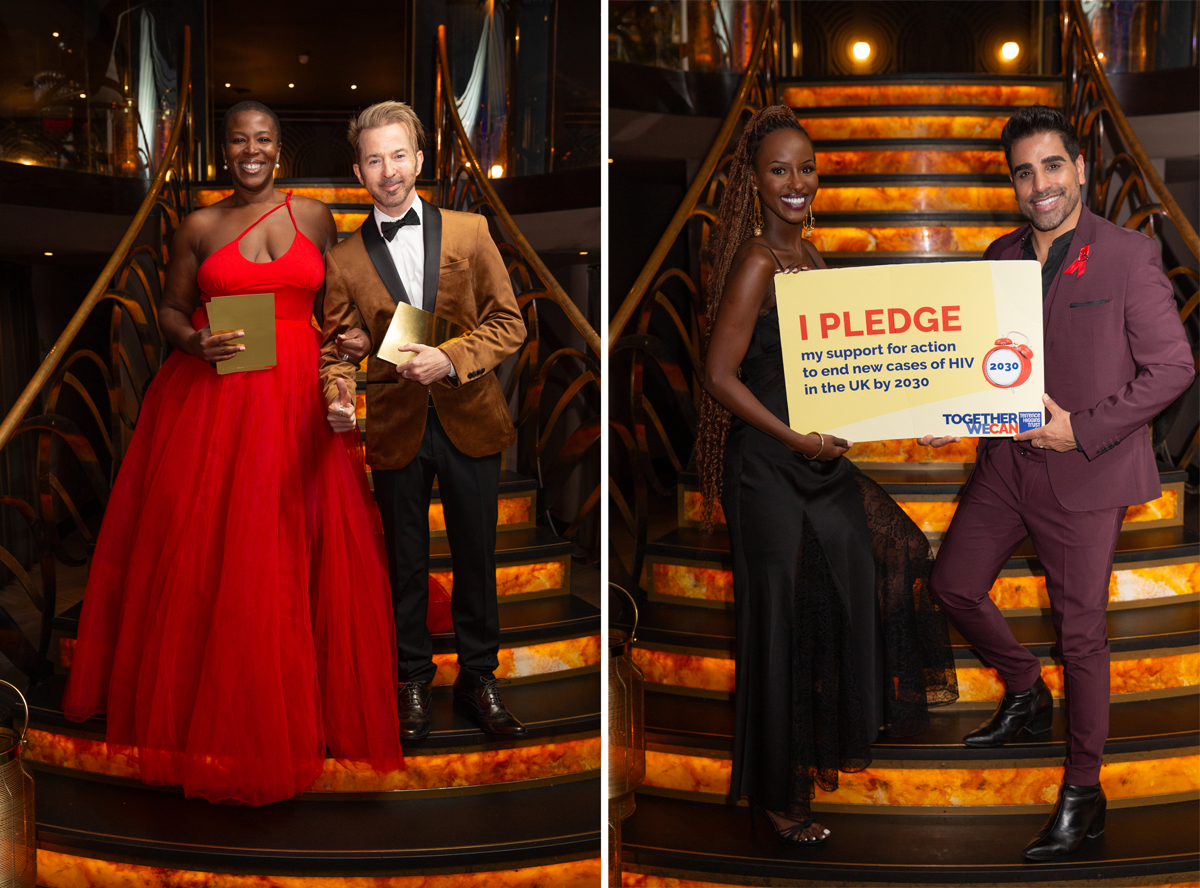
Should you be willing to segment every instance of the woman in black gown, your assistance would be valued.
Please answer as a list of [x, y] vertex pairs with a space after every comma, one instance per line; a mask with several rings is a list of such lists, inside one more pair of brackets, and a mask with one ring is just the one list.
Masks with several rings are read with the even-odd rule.
[[706, 502], [723, 504], [732, 549], [736, 619], [736, 723], [730, 794], [732, 803], [746, 796], [765, 810], [781, 840], [803, 843], [823, 841], [829, 831], [811, 821], [810, 806], [815, 786], [836, 789], [838, 771], [860, 770], [870, 765], [870, 745], [882, 728], [891, 736], [910, 736], [928, 728], [928, 705], [956, 700], [957, 687], [946, 621], [929, 596], [928, 578], [932, 557], [926, 538], [883, 489], [842, 456], [851, 443], [831, 435], [799, 434], [789, 427], [773, 275], [826, 266], [804, 233], [818, 187], [814, 146], [790, 109], [778, 105], [757, 112], [747, 123], [732, 162], [711, 247], [705, 383], [697, 457]]

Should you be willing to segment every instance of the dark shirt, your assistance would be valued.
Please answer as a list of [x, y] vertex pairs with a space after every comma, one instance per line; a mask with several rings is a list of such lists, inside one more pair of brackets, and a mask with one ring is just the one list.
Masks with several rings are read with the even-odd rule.
[[[1042, 268], [1042, 299], [1045, 300], [1052, 285], [1063, 264], [1074, 233], [1073, 229], [1054, 240], [1048, 252], [1047, 259]], [[1032, 234], [1025, 236], [1023, 244], [1023, 252], [1022, 259], [1031, 260], [1037, 260]]]

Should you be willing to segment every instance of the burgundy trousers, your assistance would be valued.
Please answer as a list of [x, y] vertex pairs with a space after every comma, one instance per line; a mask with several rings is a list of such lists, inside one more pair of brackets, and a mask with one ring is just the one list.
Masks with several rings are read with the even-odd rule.
[[1029, 535], [1045, 571], [1046, 585], [1064, 666], [1065, 701], [1068, 724], [1065, 783], [1088, 785], [1097, 784], [1109, 722], [1110, 660], [1106, 618], [1110, 573], [1126, 507], [1082, 512], [1066, 511], [1051, 490], [1045, 462], [1049, 454], [1005, 441], [981, 453], [935, 560], [930, 589], [945, 613], [986, 664], [996, 669], [1010, 692], [1030, 689], [1040, 674], [1040, 660], [1018, 643], [988, 592], [1015, 548]]

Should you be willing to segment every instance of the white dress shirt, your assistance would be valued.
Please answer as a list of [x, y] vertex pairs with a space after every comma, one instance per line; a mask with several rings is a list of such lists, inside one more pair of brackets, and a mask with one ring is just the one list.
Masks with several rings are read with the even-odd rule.
[[[427, 311], [432, 308], [423, 305], [424, 253], [423, 226], [424, 222], [422, 202], [419, 197], [414, 197], [412, 207], [422, 225], [406, 225], [397, 230], [392, 240], [384, 240], [409, 300], [413, 306]], [[402, 218], [408, 211], [393, 217], [387, 215], [376, 206], [374, 210], [374, 218], [382, 236], [382, 223]]]
[[[421, 223], [420, 225], [406, 225], [398, 229], [390, 242], [383, 236], [382, 223], [402, 218], [409, 210], [394, 217], [387, 215], [376, 206], [373, 210], [373, 217], [391, 257], [410, 302], [415, 307], [431, 312], [432, 306], [423, 305], [423, 291], [424, 271], [423, 202], [418, 195], [411, 205]], [[456, 369], [451, 366], [448, 376], [457, 379]]]

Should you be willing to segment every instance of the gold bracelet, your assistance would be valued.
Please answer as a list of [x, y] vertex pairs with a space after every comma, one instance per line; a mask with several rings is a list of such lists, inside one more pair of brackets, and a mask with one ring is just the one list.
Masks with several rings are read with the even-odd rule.
[[820, 446], [816, 454], [809, 456], [803, 454], [807, 460], [814, 460], [823, 452], [824, 442], [823, 434], [817, 432], [813, 432], [809, 434], [818, 434], [820, 441]]

